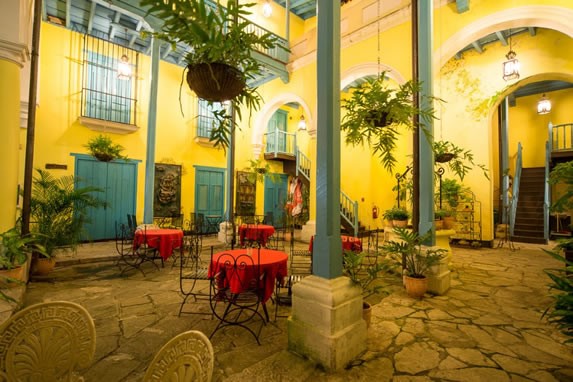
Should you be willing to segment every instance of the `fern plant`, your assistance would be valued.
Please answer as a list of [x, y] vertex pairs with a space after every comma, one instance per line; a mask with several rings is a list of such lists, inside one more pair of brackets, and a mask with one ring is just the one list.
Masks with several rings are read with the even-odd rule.
[[542, 317], [546, 317], [549, 322], [557, 326], [563, 334], [570, 338], [566, 340], [566, 343], [573, 343], [573, 262], [567, 261], [565, 257], [556, 252], [543, 249], [547, 254], [565, 264], [565, 267], [560, 268], [546, 269], [545, 272], [552, 281], [549, 287], [552, 292], [551, 296], [554, 300], [553, 304], [544, 311]]

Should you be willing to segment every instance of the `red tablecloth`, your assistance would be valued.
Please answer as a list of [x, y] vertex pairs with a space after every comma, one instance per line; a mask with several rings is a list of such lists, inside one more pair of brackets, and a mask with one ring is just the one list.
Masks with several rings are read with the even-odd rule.
[[[280, 251], [260, 248], [260, 272], [265, 275], [263, 303], [267, 301], [272, 295], [274, 291], [276, 279], [282, 280], [287, 274], [287, 261], [288, 257], [287, 253]], [[253, 278], [256, 271], [252, 266], [239, 269], [237, 273], [226, 270], [224, 282], [225, 286], [230, 288], [231, 293], [239, 293], [243, 291], [241, 280], [248, 280]], [[240, 255], [248, 253], [246, 249], [234, 249], [213, 254], [212, 261], [209, 267], [208, 276], [213, 277], [224, 265], [225, 259], [229, 259], [223, 254], [230, 254], [234, 258]], [[251, 256], [255, 265], [259, 264], [258, 249], [252, 249]]]
[[183, 239], [183, 231], [178, 229], [149, 229], [145, 230], [136, 230], [134, 238], [134, 248], [136, 249], [143, 244], [144, 239], [149, 247], [157, 248], [161, 257], [164, 259], [168, 259], [172, 254], [174, 249], [180, 247]]
[[[345, 235], [341, 235], [342, 246], [343, 250], [350, 250], [356, 252], [361, 252], [362, 250], [362, 243], [360, 238]], [[312, 254], [313, 249], [313, 245], [314, 235], [312, 235], [310, 241], [309, 246], [309, 250]]]
[[269, 237], [273, 235], [275, 231], [273, 226], [261, 224], [244, 224], [239, 226], [238, 233], [239, 231], [240, 245], [244, 245], [245, 240], [259, 242], [264, 247]]

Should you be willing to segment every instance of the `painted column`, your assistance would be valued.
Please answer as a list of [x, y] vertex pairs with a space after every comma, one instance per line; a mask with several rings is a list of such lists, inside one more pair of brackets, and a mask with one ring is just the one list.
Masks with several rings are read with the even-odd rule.
[[32, 7], [18, 0], [2, 0], [2, 11], [0, 15], [0, 85], [0, 136], [0, 173], [2, 177], [0, 184], [0, 233], [14, 226], [17, 216], [18, 179], [22, 165], [19, 161], [20, 155], [20, 145], [24, 146], [24, 142], [20, 142], [21, 78], [21, 71], [27, 59], [28, 49], [26, 43], [30, 22]]
[[508, 119], [509, 115], [508, 110], [508, 98], [506, 97], [500, 105], [499, 110], [501, 127], [500, 125], [500, 136], [499, 138], [501, 147], [500, 158], [500, 163], [502, 176], [501, 183], [502, 187], [501, 198], [502, 198], [501, 203], [502, 212], [501, 223], [506, 224], [510, 223], [508, 214], [509, 210], [509, 175], [506, 170], [509, 169], [509, 146], [508, 148], [509, 136], [508, 129], [509, 123]]
[[346, 277], [340, 277], [342, 272], [342, 246], [340, 236], [340, 123], [339, 107], [340, 87], [340, 1], [318, 0], [317, 87], [318, 91], [317, 118], [316, 192], [317, 232], [314, 242], [313, 261], [313, 275], [307, 277], [293, 286], [291, 315], [288, 320], [288, 346], [289, 350], [302, 355], [330, 370], [338, 370], [345, 367], [366, 349], [366, 324], [362, 317], [362, 290]]
[[[418, 1], [418, 65], [419, 79], [422, 84], [422, 90], [420, 94], [420, 109], [432, 107], [432, 102], [428, 97], [432, 96], [433, 91], [432, 80], [433, 8], [433, 2], [429, 1]], [[427, 139], [425, 134], [420, 131], [419, 138], [419, 186], [420, 190], [419, 197], [419, 223], [418, 228], [421, 235], [430, 230], [433, 230], [434, 212], [434, 161], [431, 140]], [[429, 135], [433, 136], [433, 120], [428, 121], [420, 120], [420, 128], [424, 128], [428, 131]], [[431, 242], [429, 245], [434, 245], [436, 236], [432, 235]]]
[[147, 145], [145, 173], [144, 215], [144, 223], [149, 224], [153, 223], [153, 210], [155, 163], [156, 124], [157, 100], [159, 70], [160, 52], [160, 43], [156, 38], [152, 38], [151, 59], [152, 57], [150, 79], [151, 77], [150, 88], [150, 96], [148, 112], [148, 122]]

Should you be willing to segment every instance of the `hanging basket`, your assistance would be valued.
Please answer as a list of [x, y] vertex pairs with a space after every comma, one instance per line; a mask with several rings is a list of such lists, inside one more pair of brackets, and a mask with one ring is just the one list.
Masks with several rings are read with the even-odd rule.
[[451, 153], [444, 153], [440, 154], [437, 154], [435, 157], [435, 161], [439, 163], [446, 163], [453, 159], [455, 156], [455, 154]]
[[226, 64], [218, 63], [187, 65], [187, 82], [191, 90], [195, 92], [198, 97], [213, 102], [222, 102], [230, 100], [239, 95], [245, 87], [246, 83], [241, 72], [237, 69]]
[[388, 113], [386, 112], [381, 112], [381, 113], [375, 110], [372, 110], [368, 111], [367, 115], [364, 119], [366, 122], [376, 127], [378, 127], [382, 128], [391, 124], [391, 120], [388, 117]]

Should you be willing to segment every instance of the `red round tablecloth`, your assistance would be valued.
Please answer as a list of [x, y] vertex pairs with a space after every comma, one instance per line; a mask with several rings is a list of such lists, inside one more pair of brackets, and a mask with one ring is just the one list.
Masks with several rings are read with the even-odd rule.
[[[263, 302], [266, 302], [272, 295], [274, 291], [276, 279], [282, 280], [287, 274], [287, 261], [288, 257], [287, 253], [280, 251], [260, 248], [260, 262], [259, 260], [258, 249], [253, 248], [251, 254], [255, 266], [260, 263], [260, 273], [265, 275], [264, 280], [264, 285]], [[229, 271], [225, 268], [225, 280], [217, 280], [224, 283], [224, 287], [229, 287], [232, 293], [239, 293], [244, 290], [240, 280], [249, 280], [255, 277], [256, 270], [251, 266], [237, 270], [240, 274]], [[247, 254], [247, 249], [234, 249], [213, 254], [212, 261], [209, 267], [208, 275], [210, 278], [217, 274], [225, 265], [225, 259], [229, 258], [223, 255], [228, 254], [235, 258], [240, 255]]]
[[265, 246], [268, 238], [274, 234], [275, 230], [273, 226], [261, 224], [244, 224], [240, 225], [238, 230], [240, 241], [240, 245], [244, 245], [245, 240], [251, 241], [255, 241], [259, 243], [263, 246]]
[[[350, 250], [356, 252], [361, 252], [362, 250], [362, 243], [361, 239], [356, 237], [344, 235], [341, 235], [342, 246], [343, 250]], [[312, 235], [310, 240], [309, 247], [309, 251], [312, 252], [313, 250], [313, 245], [314, 235]]]
[[144, 230], [136, 230], [134, 238], [134, 248], [136, 249], [143, 244], [144, 240], [149, 247], [157, 248], [160, 255], [163, 259], [168, 259], [172, 254], [174, 249], [180, 247], [183, 239], [183, 231], [178, 229], [148, 229]]

